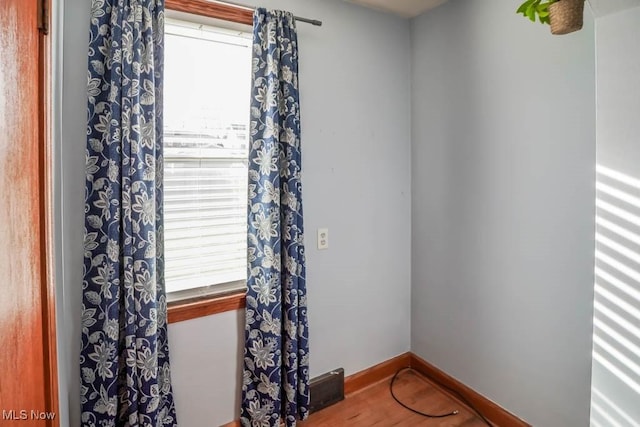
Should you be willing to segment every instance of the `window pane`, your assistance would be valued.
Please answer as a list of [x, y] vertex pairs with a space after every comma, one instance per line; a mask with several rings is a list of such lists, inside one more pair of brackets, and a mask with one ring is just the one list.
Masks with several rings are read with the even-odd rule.
[[165, 32], [164, 122], [165, 192], [164, 206], [165, 236], [165, 271], [167, 291], [172, 292], [225, 283], [246, 279], [246, 227], [247, 169], [251, 57], [250, 35], [186, 22], [172, 20], [167, 22]]

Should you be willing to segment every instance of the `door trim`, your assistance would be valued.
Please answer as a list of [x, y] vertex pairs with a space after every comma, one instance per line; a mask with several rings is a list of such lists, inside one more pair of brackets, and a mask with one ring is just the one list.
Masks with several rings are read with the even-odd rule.
[[40, 186], [39, 190], [40, 208], [40, 226], [41, 281], [42, 316], [44, 337], [43, 347], [45, 352], [44, 359], [45, 367], [45, 397], [47, 410], [56, 413], [55, 419], [47, 421], [48, 427], [60, 427], [60, 420], [57, 347], [55, 282], [54, 278], [54, 249], [53, 228], [54, 224], [53, 193], [53, 152], [51, 132], [52, 101], [51, 62], [51, 56], [52, 48], [50, 31], [51, 25], [51, 0], [39, 0], [40, 18], [47, 21], [41, 23], [44, 28], [39, 31], [39, 100], [39, 156], [40, 174], [39, 178]]

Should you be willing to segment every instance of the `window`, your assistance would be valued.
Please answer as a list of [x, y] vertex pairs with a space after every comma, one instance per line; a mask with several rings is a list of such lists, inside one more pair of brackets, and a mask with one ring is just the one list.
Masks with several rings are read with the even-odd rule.
[[167, 19], [165, 29], [164, 114], [164, 212], [165, 240], [165, 276], [167, 292], [172, 300], [209, 293], [243, 288], [246, 278], [246, 243], [247, 163], [249, 136], [249, 111], [251, 76], [251, 34], [181, 20]]

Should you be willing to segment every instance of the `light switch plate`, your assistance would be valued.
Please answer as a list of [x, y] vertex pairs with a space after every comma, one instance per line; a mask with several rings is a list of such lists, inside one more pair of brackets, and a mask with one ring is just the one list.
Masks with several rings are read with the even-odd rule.
[[328, 228], [319, 228], [317, 231], [317, 248], [320, 250], [324, 250], [329, 248], [329, 239]]

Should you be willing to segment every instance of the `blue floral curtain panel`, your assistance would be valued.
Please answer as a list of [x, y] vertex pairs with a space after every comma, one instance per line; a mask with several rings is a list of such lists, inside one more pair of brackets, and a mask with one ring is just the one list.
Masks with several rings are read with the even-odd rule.
[[92, 0], [88, 68], [88, 119], [86, 157], [85, 250], [83, 290], [81, 369], [81, 424], [88, 427], [155, 426], [177, 426], [172, 393], [167, 336], [166, 303], [163, 274], [162, 177], [162, 125], [161, 82], [163, 63], [163, 0]]
[[281, 418], [288, 426], [296, 426], [296, 419], [304, 419], [308, 416], [309, 394], [309, 370], [307, 304], [305, 277], [301, 172], [300, 123], [297, 38], [294, 17], [289, 13], [258, 8], [254, 14], [253, 43], [253, 81], [251, 107], [251, 143], [249, 159], [248, 266], [243, 388], [241, 422], [244, 427], [279, 427]]

